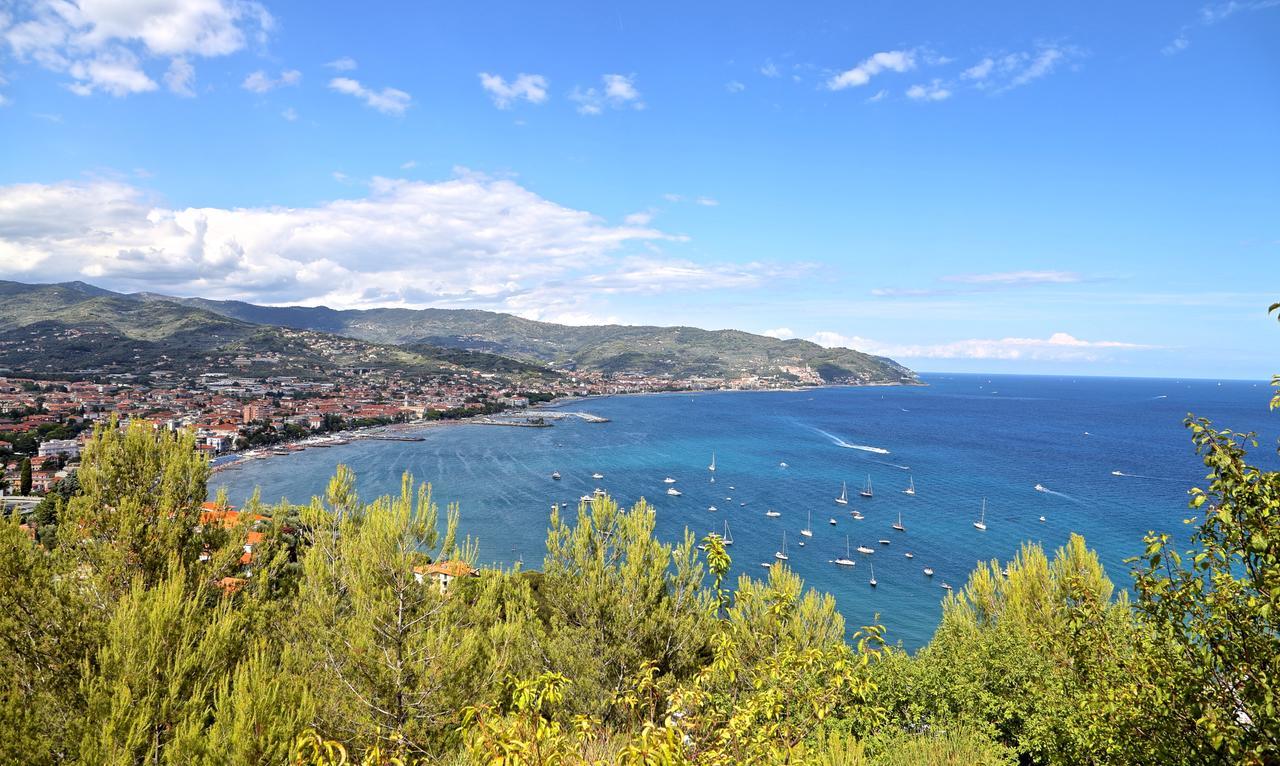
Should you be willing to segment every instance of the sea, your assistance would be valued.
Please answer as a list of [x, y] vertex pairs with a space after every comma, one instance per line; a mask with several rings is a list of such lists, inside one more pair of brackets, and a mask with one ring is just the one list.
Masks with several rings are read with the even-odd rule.
[[[1083, 535], [1120, 589], [1131, 583], [1129, 557], [1142, 554], [1144, 533], [1157, 529], [1187, 539], [1188, 488], [1202, 484], [1207, 471], [1194, 452], [1184, 421], [1189, 413], [1210, 418], [1221, 428], [1258, 433], [1253, 463], [1276, 470], [1280, 412], [1270, 413], [1268, 382], [953, 374], [921, 375], [925, 386], [824, 388], [790, 391], [672, 393], [572, 399], [552, 408], [607, 417], [606, 424], [566, 417], [547, 429], [462, 424], [421, 429], [416, 442], [366, 440], [246, 463], [217, 473], [210, 483], [211, 496], [223, 487], [237, 504], [259, 487], [264, 501], [306, 502], [323, 490], [338, 463], [355, 470], [362, 499], [398, 492], [403, 471], [432, 484], [436, 501], [461, 508], [460, 532], [478, 539], [482, 564], [540, 568], [552, 504], [576, 508], [580, 497], [600, 488], [625, 505], [644, 499], [656, 507], [656, 532], [663, 540], [679, 541], [687, 528], [698, 536], [730, 529], [734, 572], [764, 578], [786, 540], [787, 563], [810, 587], [833, 594], [851, 631], [878, 620], [890, 641], [912, 651], [927, 643], [939, 622], [945, 582], [958, 590], [978, 562], [1011, 559], [1029, 541], [1053, 551], [1075, 533]], [[832, 563], [848, 546], [857, 565], [847, 569]], [[835, 503], [844, 484], [848, 489], [848, 505]], [[875, 549], [870, 556], [856, 552], [860, 544]]]

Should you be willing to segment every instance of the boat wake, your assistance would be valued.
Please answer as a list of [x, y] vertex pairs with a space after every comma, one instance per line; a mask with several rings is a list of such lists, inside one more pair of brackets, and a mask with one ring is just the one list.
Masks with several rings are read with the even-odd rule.
[[911, 470], [910, 466], [902, 465], [886, 461], [873, 461], [880, 464], [906, 471], [910, 471]]
[[1165, 481], [1181, 481], [1183, 480], [1173, 477], [1162, 477], [1127, 473], [1116, 470], [1111, 472], [1111, 475], [1124, 478], [1134, 478], [1146, 480]]
[[837, 446], [844, 448], [864, 451], [879, 454], [890, 454], [889, 450], [873, 446], [852, 444], [847, 442], [836, 436], [820, 429], [814, 428], [814, 430], [827, 437]]
[[1074, 503], [1082, 503], [1082, 501], [1068, 494], [1047, 488], [1044, 488], [1040, 490], [1044, 494], [1060, 497]]

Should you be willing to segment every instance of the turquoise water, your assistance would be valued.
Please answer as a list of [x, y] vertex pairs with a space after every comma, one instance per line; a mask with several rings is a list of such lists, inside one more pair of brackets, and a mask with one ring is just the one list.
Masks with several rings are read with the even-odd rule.
[[[728, 392], [617, 397], [568, 402], [562, 408], [610, 417], [605, 425], [567, 419], [546, 430], [470, 425], [425, 429], [423, 443], [367, 441], [257, 461], [219, 473], [210, 490], [226, 485], [232, 502], [241, 502], [259, 485], [265, 500], [305, 501], [322, 491], [336, 464], [345, 462], [357, 472], [362, 497], [397, 491], [403, 470], [433, 484], [438, 502], [460, 504], [462, 532], [480, 538], [482, 562], [540, 566], [551, 503], [570, 503], [600, 486], [626, 504], [645, 497], [656, 506], [658, 535], [675, 541], [686, 527], [700, 535], [731, 525], [735, 570], [762, 577], [786, 530], [790, 565], [809, 585], [834, 594], [852, 629], [880, 616], [891, 640], [913, 649], [928, 641], [939, 619], [943, 581], [959, 588], [977, 561], [1010, 558], [1025, 540], [1059, 547], [1072, 531], [1083, 534], [1121, 587], [1130, 582], [1123, 559], [1142, 551], [1142, 534], [1154, 528], [1185, 536], [1186, 493], [1206, 472], [1192, 452], [1182, 420], [1189, 411], [1214, 418], [1220, 426], [1260, 432], [1256, 461], [1274, 468], [1280, 415], [1269, 415], [1266, 383], [926, 374], [927, 387], [822, 389], [793, 392]], [[845, 551], [845, 539], [877, 549], [848, 570], [829, 563]], [[984, 496], [988, 502], [985, 533], [974, 528]], [[665, 476], [675, 477], [683, 497], [667, 496]], [[842, 480], [849, 484], [849, 506], [835, 504]], [[798, 545], [811, 510], [813, 537]], [[857, 495], [870, 474], [874, 498]], [[718, 469], [712, 484], [707, 468], [714, 450]], [[901, 512], [905, 533], [891, 529]], [[867, 585], [873, 562], [878, 588]], [[903, 494], [911, 477], [918, 494]], [[768, 507], [783, 515], [768, 519]]]

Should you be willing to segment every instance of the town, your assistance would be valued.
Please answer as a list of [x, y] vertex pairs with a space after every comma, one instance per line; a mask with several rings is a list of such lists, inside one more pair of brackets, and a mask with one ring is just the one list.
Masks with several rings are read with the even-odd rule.
[[0, 494], [43, 495], [74, 474], [82, 448], [98, 423], [144, 421], [159, 429], [191, 428], [197, 436], [197, 445], [216, 465], [238, 453], [265, 448], [286, 449], [286, 445], [323, 435], [374, 427], [486, 416], [562, 398], [675, 391], [774, 389], [821, 385], [823, 380], [812, 368], [784, 366], [773, 377], [743, 373], [733, 379], [564, 370], [534, 383], [489, 372], [459, 370], [433, 376], [417, 376], [395, 369], [345, 368], [319, 379], [294, 376], [253, 376], [242, 371], [179, 374], [160, 370], [146, 375], [79, 373], [62, 378], [0, 377], [0, 459], [3, 463]]

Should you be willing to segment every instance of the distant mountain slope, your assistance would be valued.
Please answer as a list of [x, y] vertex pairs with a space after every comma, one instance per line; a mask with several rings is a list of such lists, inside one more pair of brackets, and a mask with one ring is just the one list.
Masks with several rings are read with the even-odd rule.
[[826, 348], [804, 340], [782, 340], [735, 330], [712, 331], [689, 327], [627, 326], [618, 325], [570, 326], [541, 322], [489, 311], [440, 309], [392, 309], [336, 310], [325, 307], [266, 307], [242, 302], [139, 296], [151, 300], [180, 301], [233, 319], [292, 328], [317, 330], [380, 343], [425, 343], [437, 346], [485, 351], [535, 362], [576, 369], [684, 376], [697, 375], [733, 378], [743, 374], [777, 376], [782, 367], [811, 367], [827, 382], [895, 383], [916, 381], [915, 373], [892, 360], [842, 348]]
[[247, 372], [322, 377], [341, 367], [382, 368], [420, 374], [454, 370], [473, 370], [529, 378], [554, 377], [544, 366], [481, 352], [471, 353], [425, 344], [380, 344], [313, 330], [284, 328], [241, 320], [185, 303], [114, 293], [79, 282], [43, 285], [0, 281], [0, 365], [13, 371], [49, 375], [93, 368], [142, 373], [154, 370]]

